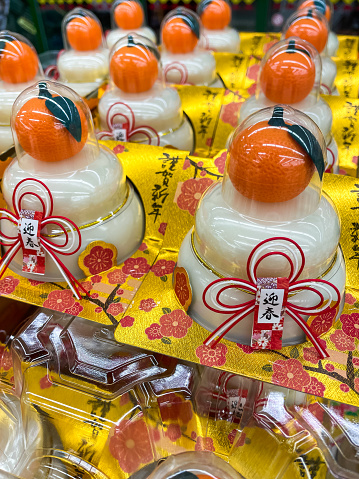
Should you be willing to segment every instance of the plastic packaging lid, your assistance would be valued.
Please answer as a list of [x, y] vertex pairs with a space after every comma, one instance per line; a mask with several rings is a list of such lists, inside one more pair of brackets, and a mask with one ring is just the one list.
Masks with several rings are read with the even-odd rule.
[[89, 138], [96, 143], [90, 110], [78, 94], [69, 88], [56, 82], [42, 81], [30, 87], [22, 92], [15, 101], [12, 113], [11, 125], [15, 141], [15, 145], [18, 159], [26, 153], [35, 159], [44, 162], [58, 162], [72, 157], [78, 154], [84, 147]]
[[307, 41], [311, 44], [321, 53], [324, 49], [327, 43], [329, 31], [328, 23], [325, 17], [315, 10], [311, 9], [306, 10], [299, 10], [289, 17], [285, 25], [284, 30], [285, 38], [287, 38], [295, 36]]
[[161, 26], [161, 33], [162, 43], [167, 51], [176, 54], [183, 54], [193, 52], [197, 45], [200, 37], [200, 21], [198, 15], [186, 8], [182, 7], [178, 7], [165, 16]]
[[92, 51], [97, 49], [102, 46], [104, 41], [102, 27], [100, 22], [96, 16], [91, 12], [82, 8], [75, 8], [66, 15], [63, 20], [62, 25], [63, 40], [66, 49], [71, 49], [78, 51]]
[[232, 14], [230, 4], [225, 0], [202, 0], [198, 6], [197, 11], [203, 26], [207, 29], [212, 30], [221, 30], [227, 27], [230, 23]]
[[30, 42], [26, 38], [19, 34], [4, 30], [5, 31], [0, 32], [0, 79], [5, 82], [13, 84], [30, 82], [37, 76], [43, 76], [43, 72], [36, 51]]
[[313, 121], [303, 113], [286, 106], [280, 106], [268, 108], [259, 111], [250, 116], [238, 127], [233, 136], [228, 152], [223, 188], [226, 188], [228, 178], [235, 189], [240, 195], [248, 200], [266, 203], [279, 203], [291, 200], [299, 196], [310, 185], [318, 192], [319, 202], [322, 176], [324, 171], [325, 145], [324, 139], [319, 129]]
[[113, 4], [112, 11], [112, 16], [114, 25], [121, 29], [128, 30], [132, 30], [140, 28], [144, 22], [144, 13], [143, 8], [141, 4], [138, 0], [118, 0]]
[[325, 16], [325, 17], [329, 23], [332, 17], [333, 7], [332, 2], [328, 2], [324, 0], [303, 0], [298, 7], [298, 10], [307, 9], [314, 9], [318, 12]]
[[115, 45], [111, 51], [110, 60], [110, 75], [113, 82], [119, 89], [127, 93], [139, 93], [147, 91], [151, 89], [159, 77], [161, 71], [160, 64], [160, 55], [156, 46], [148, 39], [142, 36], [135, 34], [131, 34], [120, 39]]
[[315, 93], [319, 93], [319, 86], [321, 74], [321, 60], [316, 50], [307, 42], [298, 38], [289, 38], [275, 44], [268, 52], [262, 61], [259, 79], [259, 88], [269, 100], [275, 103], [291, 104], [299, 102], [305, 99], [314, 89]]
[[243, 479], [243, 476], [237, 473], [235, 469], [222, 459], [211, 452], [207, 451], [191, 451], [173, 455], [164, 460], [152, 473], [148, 479], [230, 479]]

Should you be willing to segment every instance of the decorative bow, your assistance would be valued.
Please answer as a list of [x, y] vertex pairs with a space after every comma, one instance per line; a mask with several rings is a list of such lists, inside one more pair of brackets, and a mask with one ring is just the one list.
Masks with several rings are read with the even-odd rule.
[[167, 65], [164, 69], [164, 74], [166, 81], [168, 81], [167, 77], [169, 72], [172, 71], [177, 71], [180, 75], [180, 80], [175, 84], [184, 85], [194, 85], [189, 83], [188, 82], [188, 71], [185, 65], [179, 62], [175, 61]]
[[[152, 140], [156, 140], [154, 144], [159, 147], [160, 143], [160, 139], [156, 130], [148, 126], [142, 126], [135, 128], [135, 116], [133, 111], [130, 106], [123, 102], [115, 102], [109, 109], [107, 113], [106, 120], [109, 130], [99, 132], [97, 136], [99, 140], [108, 139], [114, 139], [114, 133], [118, 130], [125, 130], [126, 134], [123, 139], [121, 138], [122, 141], [128, 141], [136, 134], [142, 134], [148, 138], [148, 144], [152, 146]], [[115, 110], [119, 106], [126, 109], [128, 113], [123, 113]], [[117, 117], [122, 117], [122, 123], [116, 123]]]
[[[232, 315], [210, 334], [204, 342], [205, 345], [213, 347], [237, 324], [255, 309], [255, 298], [246, 302], [237, 304], [225, 304], [221, 299], [221, 294], [230, 289], [240, 289], [252, 295], [257, 295], [257, 277], [256, 273], [259, 265], [265, 258], [277, 255], [284, 257], [289, 263], [290, 269], [288, 293], [298, 293], [304, 290], [314, 292], [319, 298], [319, 302], [311, 307], [300, 306], [288, 301], [283, 305], [286, 314], [292, 318], [305, 333], [312, 343], [319, 355], [323, 359], [328, 356], [326, 349], [322, 347], [318, 337], [302, 317], [301, 314], [310, 315], [318, 315], [324, 311], [331, 309], [331, 305], [333, 298], [333, 290], [336, 296], [336, 301], [333, 307], [337, 308], [340, 302], [340, 293], [337, 287], [325, 280], [319, 279], [297, 280], [304, 268], [305, 258], [303, 251], [295, 241], [284, 237], [275, 237], [261, 242], [252, 250], [247, 262], [247, 275], [250, 281], [227, 277], [216, 280], [209, 284], [203, 292], [203, 302], [208, 309], [214, 312]], [[285, 249], [287, 253], [279, 251], [273, 251], [262, 254], [271, 241], [275, 241], [277, 245]], [[299, 262], [293, 245], [299, 252]]]
[[[37, 241], [39, 242], [40, 246], [52, 259], [77, 299], [81, 299], [79, 288], [87, 295], [86, 291], [67, 268], [59, 259], [55, 253], [68, 256], [77, 253], [81, 246], [81, 234], [77, 225], [68, 218], [60, 216], [52, 216], [53, 210], [53, 197], [48, 187], [42, 182], [36, 179], [26, 178], [19, 182], [15, 188], [12, 197], [12, 201], [14, 213], [6, 209], [0, 208], [0, 220], [6, 220], [11, 222], [18, 228], [18, 232], [17, 236], [6, 236], [3, 231], [0, 231], [0, 244], [7, 247], [10, 247], [0, 261], [0, 278], [4, 275], [5, 271], [20, 249], [26, 250], [22, 237], [20, 226], [23, 217], [21, 213], [30, 211], [28, 210], [22, 210], [21, 205], [23, 199], [27, 196], [34, 196], [40, 203], [43, 211], [38, 215], [40, 216]], [[57, 244], [48, 239], [43, 233], [45, 227], [51, 224], [57, 226], [65, 236], [65, 240], [63, 244]], [[31, 191], [23, 191], [29, 187], [36, 188], [39, 192]]]

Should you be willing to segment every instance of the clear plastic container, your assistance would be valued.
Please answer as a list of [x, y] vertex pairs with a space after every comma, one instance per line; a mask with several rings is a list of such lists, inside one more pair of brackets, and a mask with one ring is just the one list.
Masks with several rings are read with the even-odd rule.
[[[298, 10], [312, 8], [324, 15], [330, 26], [332, 23], [334, 11], [332, 2], [329, 0], [302, 0], [298, 6]], [[329, 32], [327, 46], [327, 52], [328, 56], [332, 57], [336, 56], [339, 45], [339, 41], [337, 36], [334, 32], [330, 30]]]
[[335, 63], [330, 57], [328, 50], [329, 26], [328, 22], [325, 16], [321, 14], [319, 10], [311, 8], [297, 10], [289, 17], [284, 26], [282, 34], [282, 38], [289, 38], [295, 36], [307, 41], [313, 45], [322, 56], [322, 79], [321, 77], [322, 92], [326, 94], [333, 94], [336, 92], [334, 84], [337, 72], [337, 68]]
[[[296, 37], [290, 37], [279, 42], [272, 46], [262, 60], [259, 73], [256, 94], [245, 101], [241, 107], [239, 123], [253, 113], [267, 107], [280, 103], [290, 105], [308, 115], [320, 128], [327, 144], [327, 155], [326, 172], [339, 172], [338, 155], [338, 148], [331, 131], [332, 127], [333, 115], [329, 106], [320, 96], [322, 65], [322, 59], [315, 48], [306, 41]], [[286, 88], [282, 87], [285, 82]]]
[[[78, 257], [89, 243], [99, 240], [116, 245], [117, 251], [117, 263], [122, 262], [130, 256], [141, 243], [144, 232], [144, 214], [141, 202], [133, 188], [127, 181], [122, 165], [114, 153], [105, 147], [98, 145], [94, 132], [93, 122], [89, 108], [76, 93], [67, 87], [58, 83], [48, 81], [36, 84], [24, 91], [17, 99], [14, 105], [12, 123], [17, 156], [5, 170], [2, 185], [4, 197], [9, 209], [14, 211], [13, 194], [15, 190], [27, 193], [24, 197], [16, 196], [16, 203], [19, 213], [21, 209], [36, 211], [45, 211], [44, 217], [49, 216], [50, 211], [49, 194], [44, 188], [48, 187], [53, 199], [53, 215], [67, 217], [81, 229], [81, 233], [74, 234], [72, 246], [64, 232], [70, 225], [59, 224], [57, 219], [54, 223], [49, 222], [45, 238], [51, 238], [51, 246], [60, 247], [59, 253], [64, 264], [76, 278], [83, 277], [85, 273], [78, 267]], [[63, 277], [56, 264], [49, 256], [48, 250], [45, 254], [45, 281], [63, 281]], [[26, 277], [39, 279], [34, 273], [22, 272], [23, 253], [21, 248], [10, 265], [11, 269]], [[15, 238], [18, 234], [18, 226], [7, 220], [1, 223], [1, 233]], [[23, 183], [17, 188], [18, 183], [28, 178], [33, 179], [37, 182]], [[39, 198], [29, 192], [38, 193], [45, 203], [42, 205]]]
[[142, 4], [139, 0], [116, 0], [112, 5], [111, 13], [112, 29], [108, 34], [106, 38], [107, 44], [110, 49], [114, 46], [117, 41], [128, 34], [135, 33], [147, 38], [156, 45], [156, 36], [154, 31], [149, 27], [144, 24], [145, 16]]
[[164, 71], [164, 75], [166, 82], [176, 84], [182, 84], [203, 85], [213, 87], [223, 87], [223, 85], [217, 77], [215, 60], [213, 55], [199, 46], [199, 42], [202, 28], [198, 15], [185, 7], [178, 7], [167, 14], [164, 18], [161, 25], [162, 61]]
[[5, 30], [0, 32], [0, 54], [1, 58], [0, 69], [0, 152], [4, 152], [10, 148], [13, 144], [13, 139], [10, 126], [11, 112], [14, 101], [21, 92], [37, 81], [43, 78], [43, 71], [36, 51], [32, 44], [22, 35]]
[[82, 96], [85, 96], [100, 86], [106, 79], [108, 75], [108, 58], [109, 52], [106, 46], [101, 24], [97, 17], [89, 10], [78, 7], [69, 12], [64, 18], [62, 22], [62, 29], [64, 49], [59, 55], [57, 61], [57, 66], [60, 76], [59, 80], [65, 83]]
[[98, 134], [98, 139], [113, 139], [143, 143], [159, 146], [170, 146], [180, 149], [192, 151], [194, 143], [192, 127], [183, 113], [181, 102], [178, 92], [173, 88], [166, 86], [163, 80], [162, 69], [159, 51], [155, 45], [148, 39], [135, 34], [131, 34], [121, 38], [111, 50], [110, 61], [110, 87], [101, 98], [98, 107], [102, 130]]
[[203, 27], [202, 30], [202, 36], [200, 40], [200, 45], [209, 50], [219, 52], [229, 52], [236, 53], [239, 51], [240, 41], [238, 32], [233, 28], [230, 27], [232, 12], [230, 3], [226, 0], [202, 0], [197, 7], [197, 13], [199, 16]]
[[[293, 264], [301, 264], [299, 246], [305, 258], [305, 264], [299, 279], [323, 278], [334, 284], [341, 293], [341, 305], [344, 301], [345, 269], [343, 257], [339, 247], [340, 229], [338, 214], [330, 200], [322, 194], [322, 177], [326, 152], [324, 138], [313, 121], [302, 113], [287, 106], [277, 106], [261, 110], [247, 118], [236, 130], [229, 146], [223, 182], [212, 186], [203, 194], [196, 211], [194, 229], [189, 231], [179, 250], [178, 266], [186, 269], [192, 289], [192, 301], [188, 313], [193, 319], [210, 331], [214, 331], [233, 315], [230, 309], [254, 299], [251, 292], [238, 287], [222, 291], [220, 300], [229, 307], [219, 312], [213, 301], [220, 288], [220, 282], [213, 290], [206, 288], [220, 278], [237, 278], [249, 281], [247, 265], [252, 251], [266, 241], [258, 255], [263, 257], [253, 277], [292, 277], [288, 259], [280, 256], [289, 254]], [[225, 338], [240, 344], [251, 344], [253, 322], [252, 311], [225, 334]], [[305, 334], [295, 321], [285, 313], [283, 332], [283, 346], [305, 342]], [[308, 291], [302, 291], [294, 294], [290, 302], [312, 308], [318, 299]], [[340, 315], [342, 307], [338, 308], [336, 318]], [[297, 245], [288, 247], [288, 240]], [[332, 301], [340, 300], [335, 293]]]

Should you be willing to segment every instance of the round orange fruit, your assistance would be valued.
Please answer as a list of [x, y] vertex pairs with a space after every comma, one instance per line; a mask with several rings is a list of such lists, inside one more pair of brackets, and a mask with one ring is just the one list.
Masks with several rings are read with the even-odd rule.
[[122, 29], [129, 30], [137, 29], [141, 27], [144, 21], [144, 15], [142, 7], [140, 3], [134, 0], [125, 0], [117, 5], [114, 10], [114, 16], [115, 22], [118, 27]]
[[90, 51], [95, 50], [102, 44], [102, 30], [100, 24], [96, 20], [89, 16], [79, 16], [70, 20], [66, 27], [67, 38], [70, 45], [75, 51]]
[[286, 33], [285, 37], [287, 38], [295, 36], [307, 41], [315, 47], [320, 54], [323, 51], [326, 45], [328, 38], [328, 30], [325, 24], [318, 18], [311, 16], [306, 17], [300, 17], [293, 21], [293, 22], [289, 27]]
[[18, 40], [10, 42], [6, 42], [5, 47], [1, 52], [0, 57], [0, 79], [8, 83], [23, 83], [28, 82], [34, 79], [38, 71], [38, 58], [34, 50], [27, 44]]
[[14, 124], [15, 131], [19, 142], [24, 151], [37, 160], [47, 162], [58, 162], [70, 158], [80, 152], [86, 143], [88, 132], [87, 120], [81, 108], [72, 103], [78, 112], [81, 125], [76, 133], [79, 134], [77, 140], [71, 132], [71, 128], [65, 126], [63, 121], [51, 112], [52, 106], [47, 101], [56, 103], [60, 97], [56, 96], [49, 98], [44, 97], [40, 96], [29, 100], [21, 107], [16, 116]]
[[221, 30], [227, 27], [231, 20], [231, 8], [225, 0], [204, 0], [200, 6], [199, 10], [200, 18], [204, 27], [210, 30]]
[[314, 9], [325, 16], [328, 21], [330, 21], [331, 17], [331, 13], [330, 8], [326, 3], [324, 0], [305, 0], [298, 8], [299, 10], [306, 9], [311, 8], [309, 9]]
[[132, 37], [129, 37], [129, 44], [120, 48], [113, 54], [110, 63], [110, 74], [116, 86], [121, 90], [127, 93], [140, 93], [151, 89], [158, 77], [158, 61], [155, 56], [148, 48], [143, 45], [133, 43]]
[[178, 54], [179, 53], [188, 53], [192, 52], [195, 48], [198, 42], [198, 38], [195, 33], [193, 29], [183, 18], [175, 17], [168, 20], [165, 24], [162, 30], [162, 42], [167, 50], [172, 53]]
[[238, 192], [249, 199], [267, 203], [288, 201], [302, 193], [309, 183], [313, 175], [315, 168], [313, 161], [304, 150], [290, 135], [287, 127], [269, 126], [267, 121], [262, 121], [245, 129], [235, 137], [229, 149], [229, 167], [228, 171], [231, 182]]
[[271, 101], [275, 103], [288, 104], [293, 104], [304, 100], [312, 90], [315, 82], [315, 64], [307, 51], [295, 46], [295, 41], [291, 40], [286, 50], [277, 50], [266, 61], [261, 71], [260, 78], [260, 86], [265, 96]]

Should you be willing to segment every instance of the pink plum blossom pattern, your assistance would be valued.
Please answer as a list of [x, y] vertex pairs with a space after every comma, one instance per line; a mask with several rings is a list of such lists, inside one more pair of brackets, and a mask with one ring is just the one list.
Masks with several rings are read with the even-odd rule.
[[107, 277], [110, 284], [122, 284], [126, 282], [127, 278], [128, 275], [124, 273], [122, 269], [115, 269], [107, 274]]
[[276, 360], [273, 364], [273, 374], [272, 379], [273, 383], [281, 386], [290, 388], [291, 389], [302, 390], [304, 387], [309, 385], [311, 379], [309, 374], [304, 370], [302, 364], [296, 359], [291, 358], [287, 360]]
[[144, 299], [140, 301], [139, 309], [145, 312], [149, 312], [158, 305], [156, 303], [152, 298], [147, 298], [149, 299]]
[[221, 343], [219, 343], [213, 348], [205, 345], [201, 345], [197, 347], [196, 351], [196, 355], [199, 359], [201, 364], [212, 367], [215, 366], [223, 366], [226, 362], [227, 346]]
[[175, 442], [179, 439], [180, 439], [182, 435], [181, 428], [179, 424], [169, 424], [169, 425], [164, 435], [170, 439], [170, 441]]
[[177, 199], [177, 204], [180, 209], [187, 211], [193, 216], [194, 216], [198, 203], [202, 196], [203, 192], [214, 182], [208, 178], [197, 178], [195, 179], [189, 179], [184, 182], [181, 187], [181, 192]]
[[225, 166], [227, 155], [227, 150], [226, 150], [222, 152], [221, 155], [214, 160], [214, 163], [217, 168], [219, 173], [223, 175], [224, 174]]
[[330, 309], [323, 312], [319, 315], [314, 318], [311, 324], [312, 329], [317, 335], [321, 335], [327, 332], [332, 326], [336, 315], [336, 311], [335, 307]]
[[108, 313], [114, 316], [118, 316], [120, 314], [124, 311], [124, 308], [122, 304], [118, 302], [119, 303], [114, 303], [110, 304], [107, 310]]
[[122, 318], [120, 323], [122, 327], [132, 327], [134, 323], [134, 317], [128, 316], [124, 316], [126, 317]]
[[109, 248], [105, 248], [99, 245], [95, 245], [97, 246], [92, 247], [88, 255], [85, 256], [83, 261], [85, 266], [87, 267], [91, 275], [98, 274], [109, 269], [113, 267], [114, 259], [114, 252]]
[[73, 307], [75, 303], [75, 298], [74, 300], [73, 294], [71, 290], [54, 290], [49, 293], [48, 297], [43, 304], [44, 307], [47, 308], [62, 312]]
[[159, 227], [158, 232], [163, 235], [165, 235], [166, 230], [167, 226], [167, 223], [161, 223]]
[[125, 150], [125, 146], [120, 144], [118, 145], [116, 145], [113, 149], [113, 151], [116, 155], [119, 154], [123, 153]]
[[340, 318], [340, 320], [342, 323], [342, 331], [347, 335], [354, 338], [359, 338], [359, 313], [354, 313], [350, 314], [342, 314]]
[[164, 315], [160, 319], [160, 331], [163, 336], [169, 337], [171, 336], [178, 339], [186, 336], [189, 328], [191, 327], [193, 322], [191, 318], [182, 310], [178, 309]]
[[149, 326], [149, 327], [145, 329], [145, 332], [149, 340], [161, 339], [163, 336], [160, 330], [160, 325], [156, 323], [154, 323]]
[[355, 342], [354, 338], [347, 336], [344, 332], [340, 330], [336, 330], [330, 337], [331, 340], [339, 351], [354, 351], [355, 349]]
[[168, 261], [164, 259], [160, 259], [162, 260], [159, 260], [152, 266], [151, 271], [156, 275], [154, 276], [160, 277], [164, 276], [168, 274], [172, 274], [175, 266], [175, 262], [173, 261]]
[[243, 345], [239, 343], [237, 343], [237, 346], [246, 354], [251, 354], [255, 351], [254, 350], [251, 346], [247, 345]]
[[222, 107], [221, 115], [220, 117], [223, 122], [230, 125], [234, 128], [237, 126], [238, 122], [239, 115], [239, 111], [241, 106], [241, 103], [236, 102], [232, 102]]
[[150, 267], [150, 266], [145, 258], [141, 257], [136, 257], [138, 258], [130, 258], [125, 261], [122, 270], [126, 275], [129, 275], [136, 279], [139, 279], [143, 277], [149, 271]]
[[213, 443], [213, 439], [210, 437], [204, 437], [198, 436], [196, 441], [195, 448], [196, 451], [210, 451], [215, 452], [215, 448]]
[[79, 302], [75, 302], [72, 307], [65, 310], [65, 313], [75, 316], [79, 316], [78, 315], [83, 309], [83, 307]]
[[345, 296], [345, 303], [348, 304], [352, 305], [356, 302], [356, 298], [352, 295], [350, 293], [346, 293]]
[[310, 377], [310, 383], [306, 386], [304, 388], [304, 392], [317, 396], [323, 396], [326, 388], [324, 384], [314, 377]]
[[15, 290], [19, 283], [19, 280], [11, 276], [8, 276], [0, 280], [0, 295], [5, 294], [12, 294]]

